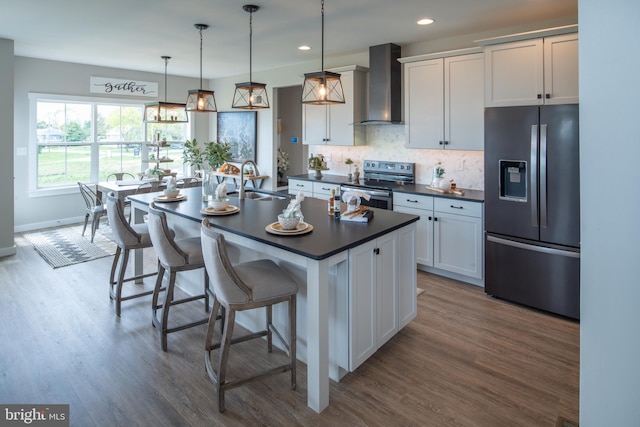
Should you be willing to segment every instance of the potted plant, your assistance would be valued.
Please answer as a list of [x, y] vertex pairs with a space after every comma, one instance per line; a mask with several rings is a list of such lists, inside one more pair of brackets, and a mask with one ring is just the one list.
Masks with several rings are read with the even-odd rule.
[[189, 163], [193, 170], [192, 171], [191, 176], [195, 170], [200, 170], [203, 168], [204, 158], [204, 149], [200, 146], [195, 138], [192, 140], [186, 140], [184, 144], [183, 157], [183, 164]]
[[212, 141], [205, 144], [204, 154], [204, 158], [209, 166], [212, 170], [216, 170], [226, 162], [230, 161], [232, 157], [231, 152], [231, 146], [227, 143], [220, 143]]

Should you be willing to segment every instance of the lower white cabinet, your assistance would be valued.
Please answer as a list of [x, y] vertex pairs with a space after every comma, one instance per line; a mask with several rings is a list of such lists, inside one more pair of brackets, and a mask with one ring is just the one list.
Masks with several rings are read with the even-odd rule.
[[349, 259], [351, 284], [349, 298], [349, 334], [350, 338], [349, 361], [349, 370], [353, 371], [416, 316], [416, 275], [414, 247], [415, 243], [415, 223], [350, 250]]
[[312, 197], [324, 200], [328, 200], [331, 195], [331, 190], [334, 189], [339, 192], [340, 185], [331, 183], [321, 182], [317, 182], [294, 179], [288, 179], [288, 192], [292, 195], [297, 195], [301, 190], [305, 197]]
[[416, 259], [418, 264], [434, 268], [434, 274], [440, 271], [455, 273], [462, 281], [469, 277], [468, 283], [481, 284], [483, 279], [484, 259], [483, 232], [483, 204], [479, 202], [449, 198], [428, 196], [394, 192], [394, 211], [420, 215], [416, 235]]
[[303, 180], [289, 179], [288, 182], [288, 193], [292, 195], [296, 195], [301, 191], [305, 197], [313, 197], [313, 189], [312, 182]]

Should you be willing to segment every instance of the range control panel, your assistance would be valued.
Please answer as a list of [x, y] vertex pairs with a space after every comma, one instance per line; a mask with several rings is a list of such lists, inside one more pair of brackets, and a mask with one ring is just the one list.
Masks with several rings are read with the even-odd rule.
[[414, 175], [415, 163], [397, 162], [382, 161], [368, 160], [363, 161], [363, 171], [368, 172], [380, 172], [394, 174], [399, 174]]

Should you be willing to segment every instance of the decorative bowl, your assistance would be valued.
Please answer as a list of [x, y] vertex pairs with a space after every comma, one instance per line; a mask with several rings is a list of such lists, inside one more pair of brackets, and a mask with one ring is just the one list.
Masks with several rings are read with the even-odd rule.
[[300, 221], [300, 217], [298, 216], [289, 217], [285, 217], [281, 214], [279, 215], [278, 216], [278, 221], [281, 227], [286, 230], [290, 230], [295, 229], [298, 225]]
[[229, 205], [229, 201], [228, 199], [220, 200], [214, 198], [211, 203], [211, 207], [215, 210], [222, 210], [226, 209]]
[[165, 189], [164, 191], [164, 195], [168, 198], [175, 198], [180, 194], [180, 190], [173, 190]]

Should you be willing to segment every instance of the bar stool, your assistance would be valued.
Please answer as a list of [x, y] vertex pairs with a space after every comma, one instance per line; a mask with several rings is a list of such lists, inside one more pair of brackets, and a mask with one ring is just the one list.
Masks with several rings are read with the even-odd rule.
[[[291, 372], [291, 389], [296, 389], [296, 299], [299, 285], [272, 260], [262, 259], [232, 265], [227, 252], [224, 236], [212, 230], [207, 217], [202, 220], [201, 235], [202, 251], [206, 268], [214, 291], [213, 308], [210, 313], [205, 345], [205, 364], [208, 375], [216, 387], [219, 412], [225, 412], [225, 391], [242, 385], [249, 381], [284, 372]], [[272, 338], [273, 332], [280, 341], [289, 357], [288, 363], [273, 368], [247, 378], [229, 381], [226, 377], [230, 345], [267, 336], [267, 352], [272, 353]], [[262, 307], [266, 307], [266, 326], [264, 330], [232, 338], [235, 321], [236, 312]], [[288, 301], [289, 334], [287, 342], [272, 323], [272, 305]], [[221, 341], [213, 344], [213, 337], [217, 315], [220, 307], [224, 308], [224, 325]], [[217, 366], [214, 370], [211, 358], [214, 349], [219, 349]]]
[[[195, 237], [179, 239], [174, 238], [174, 232], [169, 228], [165, 213], [157, 209], [156, 205], [152, 202], [149, 207], [148, 226], [150, 237], [159, 260], [159, 270], [152, 301], [152, 318], [153, 326], [161, 329], [161, 342], [163, 351], [167, 351], [167, 334], [207, 323], [207, 318], [170, 328], [168, 326], [169, 313], [172, 306], [198, 300], [204, 299], [205, 312], [209, 313], [209, 296], [210, 292], [208, 276], [204, 267], [200, 237]], [[184, 271], [193, 270], [203, 268], [204, 280], [204, 290], [202, 294], [181, 299], [174, 299], [174, 292], [176, 273]], [[158, 304], [159, 296], [166, 271], [169, 280], [166, 290], [163, 304]], [[162, 320], [158, 319], [157, 313], [158, 309], [162, 309]]]
[[[109, 280], [110, 288], [110, 298], [116, 301], [116, 315], [121, 316], [121, 303], [124, 301], [153, 294], [153, 291], [146, 291], [122, 297], [122, 289], [125, 282], [141, 279], [158, 274], [157, 271], [152, 273], [144, 273], [125, 278], [125, 273], [131, 250], [148, 248], [153, 247], [146, 224], [130, 224], [125, 217], [121, 200], [116, 197], [114, 192], [110, 192], [107, 196], [107, 213], [113, 236], [117, 247], [112, 266]], [[115, 280], [115, 274], [118, 263], [120, 266], [117, 280]]]

